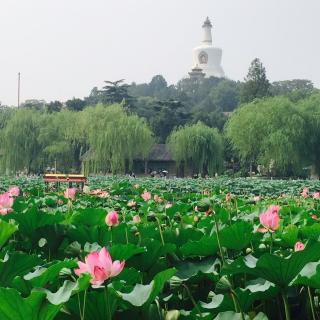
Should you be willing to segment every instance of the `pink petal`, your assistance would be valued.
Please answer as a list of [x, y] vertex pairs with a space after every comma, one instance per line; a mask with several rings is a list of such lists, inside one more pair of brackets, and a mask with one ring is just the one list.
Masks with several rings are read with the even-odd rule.
[[99, 254], [99, 258], [101, 266], [106, 270], [111, 270], [112, 262], [111, 256], [110, 255], [108, 251], [107, 251], [105, 247], [104, 247], [100, 250]]
[[91, 252], [93, 253], [89, 253], [85, 258], [85, 260], [88, 272], [91, 274], [94, 274], [94, 270], [95, 266], [100, 266], [99, 259], [99, 253], [97, 252]]
[[125, 262], [124, 260], [121, 264], [119, 260], [115, 260], [117, 261], [114, 261], [111, 268], [111, 272], [110, 277], [114, 277], [118, 275], [123, 270], [125, 263]]

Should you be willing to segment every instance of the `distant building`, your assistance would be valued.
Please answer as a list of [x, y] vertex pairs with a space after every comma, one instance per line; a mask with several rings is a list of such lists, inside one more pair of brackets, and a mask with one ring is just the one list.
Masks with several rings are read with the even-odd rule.
[[146, 159], [142, 159], [138, 157], [134, 160], [133, 166], [133, 170], [137, 175], [146, 174], [150, 174], [153, 170], [158, 172], [162, 170], [166, 170], [168, 172], [168, 176], [178, 176], [176, 177], [192, 176], [194, 172], [188, 165], [184, 164], [177, 164], [173, 158], [171, 153], [168, 147], [168, 145], [164, 144], [155, 144], [151, 149], [149, 154]]
[[212, 43], [212, 32], [211, 34], [212, 25], [208, 17], [207, 17], [202, 27], [203, 29], [203, 39], [201, 44], [193, 49], [193, 64], [192, 71], [188, 73], [191, 78], [201, 78], [205, 77], [207, 78], [212, 76], [220, 78], [226, 77], [225, 76], [223, 69], [221, 65], [222, 53], [222, 49], [214, 47]]

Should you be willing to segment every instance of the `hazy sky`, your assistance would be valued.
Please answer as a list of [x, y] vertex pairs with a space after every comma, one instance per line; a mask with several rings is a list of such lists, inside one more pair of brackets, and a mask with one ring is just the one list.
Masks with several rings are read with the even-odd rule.
[[269, 79], [273, 81], [298, 78], [310, 79], [320, 88], [320, 0], [89, 0], [0, 0], [0, 101], [4, 104], [17, 104], [17, 73], [21, 71], [21, 99], [65, 100], [75, 97], [86, 97], [94, 86], [102, 87], [104, 80], [114, 80], [125, 78], [127, 82], [149, 82], [154, 74], [163, 74], [169, 83], [174, 83], [186, 75], [192, 65], [192, 48], [200, 43], [202, 36], [202, 24], [206, 16], [210, 17], [214, 25], [213, 37], [214, 45], [223, 48], [222, 64], [226, 74], [231, 79], [242, 80], [246, 74], [250, 63], [255, 57], [259, 57], [265, 65]]

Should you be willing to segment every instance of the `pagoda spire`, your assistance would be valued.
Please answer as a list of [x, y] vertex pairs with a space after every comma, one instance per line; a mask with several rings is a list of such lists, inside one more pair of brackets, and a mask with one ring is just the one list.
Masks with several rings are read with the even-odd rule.
[[211, 45], [212, 43], [212, 33], [211, 35], [212, 24], [209, 18], [210, 17], [207, 17], [203, 24], [202, 29], [203, 27], [204, 32], [203, 41], [202, 41], [203, 43]]

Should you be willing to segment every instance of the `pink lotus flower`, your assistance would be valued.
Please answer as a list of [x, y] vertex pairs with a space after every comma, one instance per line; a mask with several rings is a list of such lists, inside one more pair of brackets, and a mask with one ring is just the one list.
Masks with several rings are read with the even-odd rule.
[[134, 224], [137, 224], [141, 222], [141, 219], [139, 215], [134, 215], [136, 216], [133, 216], [132, 220]]
[[298, 241], [298, 243], [297, 241], [294, 247], [294, 251], [296, 251], [294, 252], [301, 251], [305, 248], [305, 245], [301, 242]]
[[12, 207], [14, 200], [9, 192], [6, 192], [0, 195], [0, 215], [5, 215], [13, 210], [10, 208]]
[[110, 196], [108, 192], [106, 191], [101, 191], [98, 195], [99, 198], [108, 198]]
[[113, 262], [110, 255], [108, 251], [103, 247], [99, 252], [92, 252], [88, 254], [85, 258], [85, 263], [78, 261], [78, 269], [74, 269], [75, 274], [79, 276], [83, 273], [88, 273], [92, 276], [90, 281], [92, 285], [100, 285], [106, 280], [110, 278], [118, 275], [124, 269], [125, 261], [121, 262], [117, 260]]
[[320, 192], [314, 192], [313, 195], [313, 199], [320, 199]]
[[305, 198], [307, 198], [308, 197], [309, 189], [305, 187], [301, 193], [301, 195]]
[[280, 209], [280, 207], [276, 205], [271, 205], [267, 210], [266, 212], [260, 214], [259, 218], [260, 222], [263, 227], [264, 228], [258, 228], [258, 232], [264, 233], [268, 231], [273, 232], [279, 228], [279, 221], [280, 219], [278, 213]]
[[147, 201], [151, 199], [151, 193], [150, 193], [146, 191], [145, 191], [141, 194], [141, 198], [142, 197], [144, 201]]
[[312, 213], [311, 218], [314, 220], [318, 220], [318, 219], [317, 215], [313, 214]]
[[154, 195], [154, 201], [158, 203], [162, 203], [163, 201], [163, 199], [157, 195]]
[[64, 197], [68, 199], [74, 200], [76, 192], [76, 189], [74, 188], [67, 188], [64, 193]]
[[110, 227], [117, 225], [119, 222], [119, 217], [117, 212], [115, 211], [110, 211], [107, 215], [105, 219], [106, 224]]
[[19, 187], [15, 186], [11, 186], [10, 188], [9, 186], [8, 193], [12, 196], [19, 196], [20, 192], [20, 191]]
[[135, 207], [136, 206], [136, 202], [132, 200], [130, 200], [129, 202], [128, 200], [127, 206], [131, 208], [131, 207]]
[[165, 208], [166, 209], [168, 209], [172, 207], [172, 203], [166, 203]]
[[101, 193], [102, 191], [102, 189], [94, 189], [96, 190], [92, 190], [90, 193], [90, 194], [95, 195], [97, 195]]
[[231, 195], [229, 192], [227, 195], [226, 193], [225, 200], [227, 202], [229, 202], [231, 199]]

